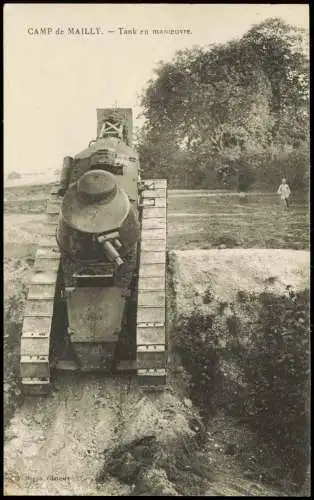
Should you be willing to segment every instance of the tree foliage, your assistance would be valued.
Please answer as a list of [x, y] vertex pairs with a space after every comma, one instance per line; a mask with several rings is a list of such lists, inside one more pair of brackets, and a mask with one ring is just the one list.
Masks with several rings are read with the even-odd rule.
[[[243, 176], [245, 167], [251, 173], [247, 188], [259, 177], [258, 168], [264, 168], [270, 159], [280, 157], [283, 152], [300, 149], [309, 142], [308, 136], [309, 70], [308, 57], [304, 48], [305, 32], [286, 24], [279, 19], [270, 19], [254, 27], [239, 40], [234, 40], [224, 44], [193, 48], [177, 52], [173, 60], [167, 63], [160, 62], [155, 71], [155, 78], [149, 81], [141, 101], [145, 123], [139, 135], [139, 150], [145, 173], [149, 176], [158, 173], [166, 176], [174, 185], [208, 187], [230, 182], [231, 176]], [[304, 158], [304, 163], [298, 177], [302, 177], [309, 158]]]

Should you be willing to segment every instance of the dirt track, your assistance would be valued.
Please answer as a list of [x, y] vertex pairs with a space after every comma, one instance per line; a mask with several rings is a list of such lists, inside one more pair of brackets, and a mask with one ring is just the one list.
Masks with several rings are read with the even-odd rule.
[[[156, 436], [157, 441], [166, 458], [170, 456], [168, 448], [175, 444], [178, 437], [183, 435], [193, 438], [195, 432], [189, 426], [189, 420], [195, 416], [196, 410], [184, 404], [171, 390], [154, 394], [143, 394], [128, 377], [112, 378], [103, 378], [85, 375], [81, 377], [63, 374], [56, 379], [56, 391], [50, 396], [42, 398], [29, 398], [16, 412], [7, 431], [5, 450], [5, 495], [47, 495], [101, 495], [110, 496], [129, 495], [134, 488], [134, 484], [126, 484], [116, 480], [109, 474], [101, 484], [95, 480], [102, 470], [104, 462], [104, 452], [110, 452], [117, 447], [123, 447], [134, 440], [152, 435]], [[127, 477], [129, 468], [127, 454], [119, 473]], [[156, 477], [165, 475], [154, 466], [150, 473]], [[164, 488], [167, 482], [166, 475], [160, 486]], [[169, 481], [168, 490], [176, 492]]]

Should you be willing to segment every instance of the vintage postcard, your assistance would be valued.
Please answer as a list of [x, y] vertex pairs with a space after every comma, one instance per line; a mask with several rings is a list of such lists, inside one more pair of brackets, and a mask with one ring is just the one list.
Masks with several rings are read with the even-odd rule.
[[4, 7], [4, 496], [27, 495], [60, 496], [310, 496], [309, 179], [309, 6], [305, 4], [12, 4]]

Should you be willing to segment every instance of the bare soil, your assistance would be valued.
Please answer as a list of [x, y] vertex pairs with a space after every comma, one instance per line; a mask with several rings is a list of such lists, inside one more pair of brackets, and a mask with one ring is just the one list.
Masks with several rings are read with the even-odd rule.
[[5, 491], [7, 495], [27, 494], [32, 495], [104, 495], [115, 496], [127, 493], [127, 488], [112, 479], [103, 488], [95, 484], [95, 474], [101, 466], [103, 459], [103, 451], [114, 444], [116, 437], [116, 426], [119, 421], [120, 396], [123, 392], [123, 380], [97, 379], [90, 377], [81, 378], [62, 375], [56, 382], [56, 390], [52, 396], [30, 399], [17, 409], [6, 435], [5, 462]]
[[[300, 251], [281, 249], [274, 250], [270, 249], [226, 249], [173, 251], [174, 256], [176, 292], [177, 302], [180, 314], [189, 312], [196, 307], [201, 307], [205, 312], [215, 311], [220, 302], [234, 303], [239, 290], [248, 293], [259, 293], [266, 291], [278, 294], [287, 293], [287, 286], [291, 286], [296, 290], [302, 290], [309, 287], [310, 276], [309, 272], [310, 256], [308, 251]], [[203, 298], [205, 293], [210, 287], [213, 297], [209, 304], [204, 304]]]

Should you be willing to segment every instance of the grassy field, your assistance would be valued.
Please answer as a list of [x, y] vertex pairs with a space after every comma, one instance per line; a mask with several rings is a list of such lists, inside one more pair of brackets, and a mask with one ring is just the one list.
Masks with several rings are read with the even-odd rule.
[[[238, 194], [229, 192], [170, 190], [168, 196], [168, 249], [218, 248], [222, 245], [228, 248], [238, 247], [243, 248], [278, 248], [304, 250], [309, 249], [309, 205], [306, 199], [292, 196], [290, 209], [285, 211], [277, 195], [258, 193], [249, 193], [245, 199], [241, 199]], [[43, 214], [47, 197], [50, 187], [44, 186], [23, 186], [5, 189], [4, 214], [9, 226], [12, 226], [13, 218], [6, 218], [10, 214]], [[41, 218], [34, 217], [39, 225], [41, 224]]]
[[250, 248], [263, 248], [308, 249], [309, 243], [309, 229], [308, 206], [306, 200], [292, 198], [290, 209], [286, 211], [276, 195], [254, 193], [250, 194], [243, 201], [237, 194], [227, 193], [203, 192], [170, 192], [168, 209], [169, 219], [169, 247], [174, 249], [215, 248], [224, 245], [229, 248], [235, 247]]

